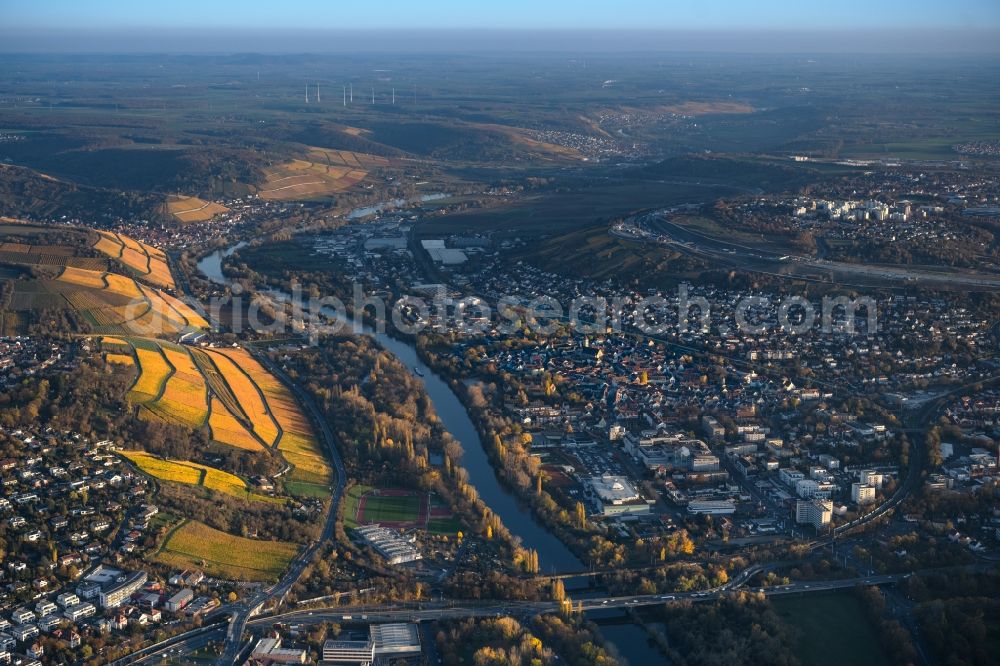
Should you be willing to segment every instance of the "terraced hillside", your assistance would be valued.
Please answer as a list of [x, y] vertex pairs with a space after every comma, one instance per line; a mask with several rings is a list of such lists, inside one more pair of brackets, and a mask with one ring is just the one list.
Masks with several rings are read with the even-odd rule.
[[67, 312], [70, 324], [89, 333], [175, 337], [186, 332], [208, 328], [209, 324], [195, 309], [170, 293], [175, 284], [165, 255], [161, 250], [121, 234], [80, 228], [45, 226], [8, 220], [0, 224], [0, 272], [7, 281], [6, 297], [0, 304], [5, 321], [25, 323], [43, 319], [43, 313]]
[[347, 190], [364, 180], [373, 169], [389, 166], [389, 160], [378, 156], [348, 151], [313, 148], [301, 159], [296, 159], [265, 170], [265, 180], [258, 193], [261, 198], [273, 200], [293, 200], [317, 198]]
[[280, 430], [274, 446], [294, 468], [290, 475], [291, 482], [311, 486], [326, 486], [330, 482], [331, 470], [309, 421], [286, 386], [267, 370], [251, 355], [244, 349], [215, 350], [215, 354], [224, 356], [245, 372], [258, 390], [271, 416]]
[[210, 328], [208, 322], [188, 304], [162, 290], [147, 286], [132, 278], [115, 273], [65, 266], [58, 274], [48, 278], [14, 280], [5, 310], [24, 312], [46, 310], [73, 310], [95, 333], [175, 336], [189, 330]]
[[179, 195], [170, 195], [163, 206], [163, 212], [182, 224], [211, 220], [216, 215], [226, 213], [229, 209], [218, 203], [211, 201], [207, 201], [198, 197]]
[[103, 231], [97, 231], [99, 237], [93, 246], [97, 251], [111, 258], [119, 261], [131, 272], [153, 285], [171, 289], [176, 288], [165, 253], [157, 248], [122, 234]]
[[141, 471], [162, 481], [201, 487], [242, 499], [275, 503], [283, 503], [282, 499], [253, 492], [245, 480], [233, 474], [209, 466], [187, 461], [164, 459], [143, 451], [126, 450], [120, 453], [138, 467]]
[[147, 338], [107, 336], [100, 343], [119, 363], [129, 356], [137, 367], [137, 375], [129, 393], [142, 418], [155, 418], [196, 429], [207, 428], [212, 441], [219, 445], [257, 452], [272, 452], [282, 457], [292, 468], [286, 476], [286, 490], [292, 494], [314, 495], [327, 493], [331, 470], [309, 421], [287, 388], [244, 349], [195, 348]]

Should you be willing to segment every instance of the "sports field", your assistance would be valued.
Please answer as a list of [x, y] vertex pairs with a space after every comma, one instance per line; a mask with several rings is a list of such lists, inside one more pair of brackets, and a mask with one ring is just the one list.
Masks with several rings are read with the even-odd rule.
[[423, 529], [431, 533], [453, 534], [460, 529], [460, 525], [453, 515], [450, 508], [445, 505], [433, 494], [397, 489], [379, 489], [368, 486], [356, 485], [349, 489], [346, 494], [344, 518], [346, 527], [351, 528], [368, 524], [374, 524], [401, 529]]
[[229, 534], [212, 528], [200, 522], [188, 520], [170, 532], [154, 557], [156, 561], [178, 569], [198, 568], [215, 577], [231, 580], [254, 581], [274, 581], [286, 570], [299, 548], [293, 543], [249, 539]]

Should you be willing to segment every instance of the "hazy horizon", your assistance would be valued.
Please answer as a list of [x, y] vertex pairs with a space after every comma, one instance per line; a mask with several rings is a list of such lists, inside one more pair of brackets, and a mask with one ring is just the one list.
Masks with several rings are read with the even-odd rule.
[[361, 53], [493, 53], [497, 52], [692, 53], [829, 54], [833, 53], [882, 54], [1000, 54], [1000, 29], [988, 28], [955, 30], [893, 29], [838, 30], [564, 29], [361, 29], [303, 29], [116, 28], [77, 30], [58, 28], [15, 28], [9, 25], [0, 28], [1, 52], [10, 54], [77, 53], [170, 53], [215, 54], [251, 53], [274, 54], [305, 53], [328, 54]]

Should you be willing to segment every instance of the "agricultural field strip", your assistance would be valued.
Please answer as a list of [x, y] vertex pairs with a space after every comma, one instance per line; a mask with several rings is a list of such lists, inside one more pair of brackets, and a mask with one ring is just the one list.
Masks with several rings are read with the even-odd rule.
[[249, 423], [250, 419], [226, 382], [220, 370], [214, 360], [204, 349], [192, 349], [192, 356], [202, 373], [205, 377], [213, 394], [233, 417], [240, 421]]
[[[210, 354], [205, 350], [198, 350], [204, 362], [200, 366], [210, 386], [214, 388], [216, 397], [233, 418], [256, 440], [264, 447], [273, 448], [279, 440], [282, 430], [273, 415], [259, 386], [239, 366], [223, 355]], [[231, 365], [234, 371], [239, 373], [253, 389], [263, 405], [264, 413], [274, 426], [275, 434], [270, 443], [258, 430], [258, 424], [240, 398], [243, 393], [235, 388], [217, 359], [221, 359]], [[238, 413], [231, 408], [230, 403], [238, 409]], [[255, 414], [259, 411], [253, 410]]]
[[209, 428], [212, 439], [225, 445], [245, 450], [257, 452], [269, 449], [255, 434], [234, 417], [227, 407], [221, 402], [217, 395], [212, 395], [209, 404]]
[[151, 406], [162, 402], [163, 398], [166, 393], [167, 387], [177, 371], [176, 367], [173, 365], [164, 353], [162, 348], [158, 346], [157, 350], [164, 363], [168, 366], [169, 371], [165, 379], [160, 386], [157, 395], [151, 400], [144, 403], [144, 406], [149, 410]]
[[135, 358], [130, 354], [111, 352], [105, 352], [105, 358], [108, 363], [133, 366], [135, 365]]
[[287, 387], [267, 370], [244, 349], [220, 351], [247, 372], [264, 394], [277, 423], [282, 427], [282, 433], [275, 448], [280, 450], [285, 459], [295, 467], [291, 478], [317, 484], [323, 485], [329, 482], [331, 470], [325, 455], [319, 448], [318, 441], [307, 418]]
[[[99, 238], [94, 248], [110, 257], [120, 259], [125, 245], [119, 241], [117, 237], [107, 232], [99, 231]], [[106, 247], [109, 245], [113, 247], [110, 248]]]
[[[161, 294], [154, 291], [147, 291], [148, 288], [140, 284], [139, 287], [144, 297], [150, 302], [154, 309], [162, 316], [166, 317], [164, 310], [172, 312], [187, 326], [194, 326], [187, 317], [172, 303]], [[158, 301], [163, 304], [164, 308], [156, 308], [154, 304]]]
[[198, 427], [202, 427], [207, 424], [209, 403], [207, 387], [205, 379], [194, 363], [188, 351], [182, 347], [176, 348], [162, 343], [161, 352], [175, 370], [168, 381], [161, 399], [149, 404], [150, 408], [161, 410], [170, 416], [186, 424]]
[[200, 486], [236, 497], [248, 497], [255, 500], [275, 503], [282, 502], [282, 500], [253, 493], [245, 480], [234, 474], [206, 465], [194, 462], [160, 458], [143, 451], [120, 451], [121, 455], [127, 458], [146, 474], [165, 481]]
[[[214, 202], [197, 199], [195, 200], [202, 203], [200, 204], [202, 205], [180, 210], [172, 210], [171, 213], [178, 216], [189, 213], [201, 211], [213, 205], [219, 205]], [[174, 203], [186, 203], [187, 205], [191, 205], [191, 197]]]
[[165, 537], [157, 555], [158, 559], [171, 566], [182, 567], [196, 565], [203, 560], [206, 564], [205, 570], [218, 577], [235, 574], [238, 578], [249, 574], [257, 578], [262, 577], [275, 579], [284, 571], [301, 548], [294, 543], [258, 540], [240, 537], [217, 530], [197, 521], [185, 520]]
[[[249, 385], [258, 399], [264, 415], [273, 424], [275, 433], [269, 444], [265, 444], [270, 448], [277, 447], [284, 435], [284, 428], [277, 418], [261, 386], [243, 367], [225, 354], [216, 352], [210, 355], [223, 380], [245, 413], [251, 425], [252, 432], [260, 437], [263, 442], [267, 442], [265, 435], [258, 432], [258, 423], [256, 417], [262, 410], [248, 409], [240, 398], [244, 391], [240, 391], [234, 384]], [[228, 374], [224, 367], [232, 368]]]
[[[142, 404], [158, 400], [163, 394], [167, 382], [175, 370], [163, 355], [159, 347], [154, 350], [134, 345], [139, 371], [129, 390], [129, 394], [151, 396], [145, 400], [141, 400]], [[158, 372], [162, 368], [156, 368], [154, 357], [159, 359], [166, 368], [166, 372]], [[150, 389], [156, 390], [154, 394]]]

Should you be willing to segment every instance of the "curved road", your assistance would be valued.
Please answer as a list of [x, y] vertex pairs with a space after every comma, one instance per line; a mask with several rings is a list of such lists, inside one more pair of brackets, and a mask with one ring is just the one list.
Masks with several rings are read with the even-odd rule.
[[280, 602], [299, 578], [321, 544], [334, 537], [338, 508], [345, 488], [347, 477], [339, 451], [336, 447], [332, 431], [312, 398], [308, 395], [265, 355], [255, 350], [251, 350], [256, 359], [267, 369], [289, 387], [299, 402], [306, 410], [323, 440], [335, 469], [336, 478], [323, 531], [319, 540], [312, 543], [296, 557], [284, 575], [276, 584], [259, 592], [250, 599], [233, 605], [228, 610], [232, 613], [219, 663], [227, 665], [236, 663], [242, 647], [241, 639], [248, 621], [273, 599]]

